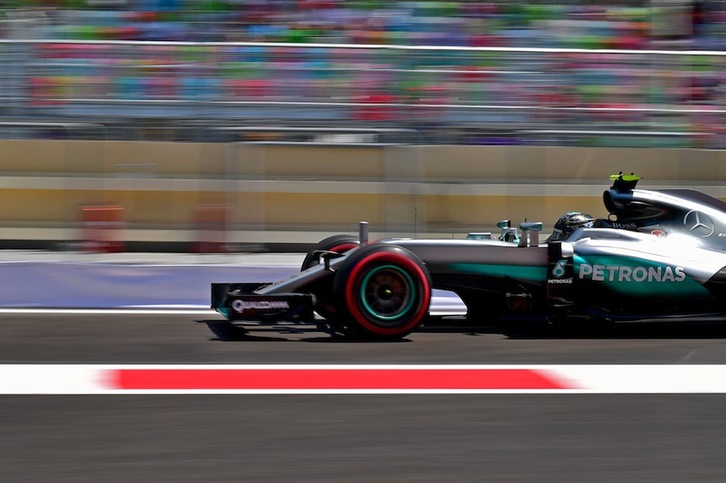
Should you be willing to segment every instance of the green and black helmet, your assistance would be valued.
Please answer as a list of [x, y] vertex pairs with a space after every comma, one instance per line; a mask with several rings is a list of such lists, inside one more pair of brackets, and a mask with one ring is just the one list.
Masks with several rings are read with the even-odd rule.
[[548, 241], [557, 241], [567, 239], [577, 228], [592, 226], [594, 219], [591, 215], [582, 213], [577, 211], [573, 211], [564, 214], [558, 219], [554, 226], [553, 232]]

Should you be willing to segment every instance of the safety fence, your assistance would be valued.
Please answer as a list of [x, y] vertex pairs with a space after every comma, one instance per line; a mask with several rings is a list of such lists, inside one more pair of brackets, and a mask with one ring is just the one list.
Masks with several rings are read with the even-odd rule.
[[[459, 130], [458, 142], [469, 144], [534, 144], [722, 147], [726, 97], [725, 52], [703, 51], [457, 47], [267, 43], [86, 41], [1, 41], [0, 50], [0, 115], [83, 119], [125, 119], [138, 125], [139, 120], [202, 120], [201, 126], [249, 123], [304, 123], [308, 125], [395, 126], [419, 130], [428, 142], [451, 127]], [[522, 133], [540, 131], [529, 138]]]

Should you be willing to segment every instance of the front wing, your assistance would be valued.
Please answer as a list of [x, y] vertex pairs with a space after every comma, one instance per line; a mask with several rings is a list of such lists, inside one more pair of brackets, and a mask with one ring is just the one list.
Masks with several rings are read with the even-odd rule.
[[269, 284], [260, 283], [212, 283], [212, 302], [211, 307], [229, 320], [244, 321], [252, 321], [264, 323], [272, 323], [281, 321], [297, 323], [312, 323], [314, 319], [314, 309], [316, 301], [314, 294], [302, 293], [259, 294], [254, 291]]

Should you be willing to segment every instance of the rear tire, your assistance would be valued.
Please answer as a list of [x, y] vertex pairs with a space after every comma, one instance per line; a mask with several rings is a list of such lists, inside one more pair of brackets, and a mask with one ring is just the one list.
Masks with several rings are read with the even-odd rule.
[[301, 272], [311, 267], [319, 264], [319, 257], [314, 253], [317, 251], [329, 251], [341, 254], [359, 246], [359, 242], [358, 238], [352, 235], [333, 235], [318, 242], [312, 250], [308, 252], [301, 265]]
[[345, 264], [337, 271], [333, 285], [333, 291], [339, 316], [344, 316], [342, 332], [352, 337], [362, 339], [399, 339], [407, 335], [420, 325], [427, 314], [431, 300], [431, 278], [423, 263], [410, 251], [394, 245], [375, 244], [360, 249], [349, 257]]

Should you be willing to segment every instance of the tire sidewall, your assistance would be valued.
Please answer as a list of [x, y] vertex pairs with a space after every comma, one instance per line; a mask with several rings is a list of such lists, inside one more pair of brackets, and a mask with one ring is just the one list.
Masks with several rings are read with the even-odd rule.
[[[431, 299], [431, 278], [425, 267], [415, 255], [404, 248], [393, 245], [372, 245], [362, 248], [351, 256], [337, 272], [334, 283], [334, 293], [341, 312], [345, 312], [359, 331], [372, 336], [385, 338], [405, 336], [417, 327], [427, 315]], [[406, 294], [411, 298], [402, 312], [388, 319], [372, 312], [363, 300], [362, 291], [368, 278], [376, 271], [384, 268], [398, 273], [409, 282], [412, 293]]]

